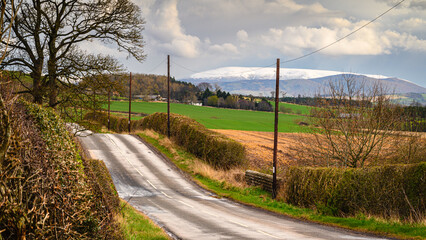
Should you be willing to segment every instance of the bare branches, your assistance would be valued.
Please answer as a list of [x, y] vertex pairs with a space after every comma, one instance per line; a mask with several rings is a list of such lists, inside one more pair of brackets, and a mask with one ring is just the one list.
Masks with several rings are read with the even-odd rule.
[[15, 6], [16, 1], [14, 0], [1, 0], [0, 5], [0, 45], [4, 50], [0, 54], [0, 63], [3, 61], [6, 56], [10, 41], [12, 31], [11, 30], [18, 12], [22, 1], [17, 1], [17, 5]]
[[[75, 85], [65, 82], [77, 81], [93, 74], [118, 73], [122, 68], [113, 57], [109, 56], [89, 54], [80, 50], [78, 44], [89, 41], [96, 40], [114, 46], [141, 61], [145, 58], [143, 50], [144, 42], [141, 34], [144, 22], [141, 17], [139, 8], [129, 0], [90, 0], [86, 1], [68, 0], [61, 1], [45, 0], [23, 0], [22, 8], [11, 31], [13, 35], [12, 50], [8, 54], [2, 66], [10, 67], [14, 66], [23, 71], [30, 71], [33, 79], [33, 90], [34, 102], [42, 103], [47, 90], [50, 106], [56, 106], [63, 91], [67, 91]], [[10, 11], [5, 11], [6, 20], [11, 21]], [[42, 81], [43, 76], [47, 76], [47, 81]]]
[[363, 81], [356, 80], [352, 75], [348, 75], [341, 79], [330, 82], [327, 89], [318, 98], [317, 107], [312, 109], [311, 114], [312, 125], [317, 127], [311, 128], [315, 137], [315, 144], [311, 145], [307, 144], [306, 147], [313, 158], [323, 159], [330, 165], [344, 166], [356, 168], [364, 166], [366, 162], [371, 162], [377, 159], [385, 142], [393, 131], [401, 125], [401, 108], [393, 104], [387, 96], [388, 92], [377, 82], [372, 83]]

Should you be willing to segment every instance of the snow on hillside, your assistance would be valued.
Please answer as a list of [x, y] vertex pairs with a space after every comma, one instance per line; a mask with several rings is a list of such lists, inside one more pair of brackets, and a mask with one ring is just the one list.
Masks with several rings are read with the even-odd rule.
[[[270, 67], [266, 68], [250, 67], [225, 67], [202, 72], [191, 75], [191, 79], [212, 79], [219, 80], [223, 79], [248, 80], [257, 79], [255, 80], [270, 79], [275, 79], [276, 73], [276, 68]], [[289, 68], [280, 68], [280, 80], [301, 79], [309, 79], [318, 78], [336, 75], [341, 74], [349, 74], [360, 75], [378, 79], [385, 79], [390, 77], [385, 76], [381, 75], [361, 74], [357, 73], [343, 72], [323, 70], [303, 69]]]

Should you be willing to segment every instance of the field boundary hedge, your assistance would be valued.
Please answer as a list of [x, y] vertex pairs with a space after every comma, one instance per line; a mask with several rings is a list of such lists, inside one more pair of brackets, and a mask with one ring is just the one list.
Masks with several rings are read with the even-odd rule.
[[286, 202], [297, 206], [311, 208], [315, 209], [321, 213], [338, 216], [353, 216], [359, 213], [383, 217], [389, 219], [397, 217], [402, 220], [416, 222], [421, 222], [425, 220], [426, 212], [425, 192], [426, 186], [426, 162], [407, 165], [390, 165], [377, 167], [354, 169], [328, 168], [301, 168], [293, 167], [288, 170], [283, 188], [283, 195]]
[[[214, 167], [219, 168], [226, 169], [243, 164], [245, 160], [245, 149], [243, 145], [223, 135], [210, 130], [191, 118], [177, 114], [170, 114], [170, 134], [176, 143]], [[165, 135], [167, 134], [167, 113], [154, 113], [142, 119], [141, 128], [146, 129], [151, 129]], [[140, 128], [138, 125], [136, 128]]]
[[[110, 115], [110, 129], [114, 131], [119, 133], [128, 131], [128, 118], [119, 117], [114, 115]], [[95, 121], [105, 126], [108, 126], [108, 114], [104, 112], [88, 112], [84, 117], [85, 120], [90, 120]], [[137, 130], [141, 130], [141, 127], [142, 119], [138, 120], [131, 120], [131, 129], [132, 131]]]
[[84, 166], [84, 162], [71, 135], [67, 130], [65, 123], [54, 110], [21, 100], [12, 103], [7, 114], [10, 118], [11, 130], [10, 146], [7, 150], [6, 157], [0, 164], [0, 239], [122, 239], [110, 212], [104, 206], [103, 202], [99, 201], [103, 196], [99, 195], [95, 185], [96, 181]]
[[[210, 130], [196, 121], [188, 117], [171, 113], [170, 118], [171, 137], [176, 143], [214, 167], [219, 168], [226, 169], [243, 164], [245, 161], [245, 149], [243, 145], [221, 134]], [[156, 112], [139, 120], [131, 120], [131, 131], [139, 130], [150, 129], [167, 136], [167, 113], [160, 113]], [[128, 119], [110, 115], [110, 129], [116, 132], [124, 132], [128, 130]], [[95, 121], [104, 125], [108, 125], [108, 115], [104, 112], [92, 112], [85, 115], [84, 119]]]

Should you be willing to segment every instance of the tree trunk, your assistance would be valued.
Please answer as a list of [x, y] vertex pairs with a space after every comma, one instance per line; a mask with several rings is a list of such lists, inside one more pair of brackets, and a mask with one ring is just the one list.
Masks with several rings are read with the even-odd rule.
[[1, 168], [4, 159], [5, 159], [8, 148], [11, 135], [11, 128], [7, 111], [6, 110], [6, 109], [2, 98], [0, 94], [0, 145], [0, 166]]
[[42, 64], [38, 64], [37, 62], [37, 66], [34, 68], [37, 69], [30, 74], [33, 80], [33, 91], [32, 89], [33, 102], [38, 104], [42, 104], [43, 102], [43, 97], [44, 93], [42, 87], [41, 80], [42, 82], [42, 66], [43, 60], [41, 60], [37, 61]]
[[55, 108], [57, 104], [58, 90], [57, 81], [56, 68], [56, 64], [55, 66], [56, 59], [51, 56], [48, 62], [49, 86], [49, 106], [53, 108]]

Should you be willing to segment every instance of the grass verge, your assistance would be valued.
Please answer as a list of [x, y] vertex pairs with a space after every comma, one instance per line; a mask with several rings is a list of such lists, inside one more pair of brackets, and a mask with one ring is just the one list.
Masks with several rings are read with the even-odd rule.
[[159, 227], [154, 224], [149, 218], [142, 214], [126, 202], [123, 200], [121, 200], [121, 214], [118, 215], [118, 222], [121, 223], [121, 227], [122, 227], [125, 239], [138, 240], [136, 239], [151, 240], [162, 240], [162, 239], [166, 240], [170, 239], [166, 233]]
[[193, 179], [205, 188], [215, 193], [219, 196], [229, 198], [242, 203], [274, 212], [286, 215], [291, 217], [343, 228], [403, 239], [426, 239], [426, 226], [423, 224], [414, 224], [402, 223], [398, 221], [387, 221], [367, 216], [361, 215], [345, 218], [329, 216], [317, 213], [313, 210], [300, 208], [292, 206], [281, 201], [273, 200], [269, 193], [258, 188], [250, 187], [236, 187], [225, 181], [216, 180], [199, 173], [195, 169], [198, 162], [194, 156], [186, 152], [177, 146], [163, 143], [171, 141], [164, 141], [165, 137], [156, 133], [145, 131], [137, 134], [160, 151], [177, 165], [181, 169], [191, 175]]

